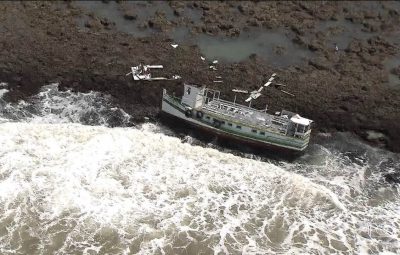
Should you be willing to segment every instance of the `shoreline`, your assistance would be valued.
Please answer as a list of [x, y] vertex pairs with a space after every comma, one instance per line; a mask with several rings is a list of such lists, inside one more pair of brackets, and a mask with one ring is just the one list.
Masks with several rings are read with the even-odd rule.
[[[255, 89], [273, 72], [277, 72], [281, 80], [296, 97], [284, 97], [277, 89], [271, 89], [253, 105], [257, 108], [263, 108], [267, 102], [271, 111], [285, 109], [295, 111], [316, 122], [315, 131], [348, 131], [354, 133], [375, 146], [384, 147], [394, 152], [400, 152], [400, 112], [400, 90], [386, 85], [388, 73], [384, 66], [385, 60], [399, 55], [399, 46], [392, 43], [383, 36], [375, 35], [365, 41], [352, 39], [347, 47], [338, 53], [326, 45], [326, 35], [320, 35], [310, 41], [306, 35], [312, 31], [307, 25], [320, 19], [332, 19], [335, 10], [342, 8], [341, 3], [330, 3], [326, 11], [308, 8], [309, 3], [274, 3], [267, 7], [271, 10], [294, 10], [296, 14], [292, 19], [289, 12], [282, 14], [287, 21], [283, 31], [294, 31], [296, 43], [316, 54], [305, 63], [277, 68], [258, 55], [253, 55], [244, 60], [234, 63], [219, 61], [218, 74], [225, 78], [223, 84], [212, 83], [215, 75], [201, 59], [202, 53], [200, 47], [182, 43], [174, 50], [170, 45], [173, 41], [166, 32], [147, 37], [137, 38], [130, 34], [120, 32], [111, 24], [91, 14], [100, 23], [84, 30], [76, 24], [77, 17], [88, 15], [88, 11], [74, 7], [68, 7], [69, 3], [33, 2], [16, 3], [8, 2], [1, 4], [0, 33], [0, 81], [9, 83], [10, 90], [5, 99], [11, 101], [25, 100], [39, 91], [40, 87], [53, 82], [60, 82], [60, 88], [83, 92], [92, 90], [111, 95], [117, 105], [133, 116], [135, 122], [141, 122], [146, 117], [158, 119], [163, 86], [180, 95], [183, 81], [210, 85], [228, 98], [233, 98], [232, 88]], [[249, 25], [247, 17], [257, 16], [257, 5], [251, 1], [238, 9], [242, 16], [237, 23], [219, 25], [229, 20], [230, 12], [225, 15], [218, 11], [224, 3], [205, 2], [196, 7], [203, 10], [202, 21], [206, 25], [214, 24], [217, 28], [213, 30], [216, 34], [226, 34], [235, 29], [241, 30]], [[130, 67], [140, 63], [163, 64], [165, 72], [182, 76], [184, 80], [159, 83], [133, 82], [131, 76], [125, 76]], [[365, 13], [359, 19], [366, 20], [372, 24], [379, 22], [372, 30], [381, 34], [390, 29], [391, 22], [400, 18], [399, 14], [389, 9], [387, 20], [372, 13]], [[163, 30], [168, 31], [168, 26], [179, 26], [154, 17], [152, 22]], [[259, 24], [260, 29], [267, 29], [269, 23], [274, 24], [271, 16]], [[301, 15], [308, 18], [303, 27], [294, 25]], [[348, 11], [346, 18], [357, 22], [356, 12]], [[173, 10], [181, 9], [171, 2]], [[374, 136], [372, 132], [383, 133]], [[199, 33], [204, 33], [200, 27]], [[182, 24], [189, 23], [183, 20]]]

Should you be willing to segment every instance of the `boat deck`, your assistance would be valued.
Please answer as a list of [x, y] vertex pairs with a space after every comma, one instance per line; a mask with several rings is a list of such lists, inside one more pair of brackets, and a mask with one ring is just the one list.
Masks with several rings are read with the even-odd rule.
[[220, 115], [237, 120], [241, 122], [250, 124], [254, 126], [259, 126], [265, 128], [271, 128], [276, 129], [281, 131], [286, 130], [288, 125], [289, 119], [284, 117], [271, 115], [263, 111], [248, 107], [243, 105], [235, 104], [235, 103], [219, 99], [213, 99], [202, 106], [202, 109], [218, 115]]

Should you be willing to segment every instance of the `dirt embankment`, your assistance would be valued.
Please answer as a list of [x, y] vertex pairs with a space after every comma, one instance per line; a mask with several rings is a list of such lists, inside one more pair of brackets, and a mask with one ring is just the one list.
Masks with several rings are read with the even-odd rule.
[[[126, 3], [120, 3], [126, 19], [138, 22], [144, 28], [149, 26], [160, 30], [157, 36], [138, 38], [133, 35], [119, 32], [111, 21], [89, 13], [69, 3], [33, 2], [4, 2], [0, 4], [0, 81], [10, 82], [11, 91], [7, 95], [9, 100], [20, 100], [36, 93], [41, 86], [50, 82], [60, 82], [62, 88], [71, 88], [78, 91], [96, 90], [112, 95], [116, 103], [140, 122], [144, 116], [157, 117], [160, 107], [161, 87], [165, 87], [179, 95], [181, 91], [181, 82], [151, 83], [133, 83], [130, 76], [125, 76], [131, 66], [141, 62], [163, 64], [166, 68], [166, 73], [179, 73], [185, 81], [209, 85], [220, 90], [228, 97], [232, 96], [231, 88], [238, 87], [251, 90], [259, 87], [272, 72], [279, 72], [282, 81], [296, 97], [283, 97], [278, 90], [272, 89], [254, 105], [263, 108], [267, 102], [272, 111], [283, 108], [295, 111], [314, 120], [318, 129], [322, 131], [352, 131], [367, 139], [369, 129], [384, 133], [378, 140], [369, 137], [371, 142], [385, 146], [393, 151], [400, 152], [400, 89], [387, 86], [389, 71], [395, 76], [398, 66], [388, 71], [384, 64], [387, 58], [399, 55], [399, 45], [387, 38], [386, 34], [395, 33], [399, 23], [399, 10], [386, 3], [381, 4], [379, 10], [354, 6], [350, 8], [343, 2], [224, 2], [170, 2], [176, 21], [170, 22], [163, 13], [138, 21], [141, 6], [125, 8]], [[304, 64], [283, 68], [271, 67], [268, 62], [258, 56], [253, 56], [239, 63], [220, 63], [218, 74], [224, 77], [224, 83], [213, 84], [214, 74], [200, 58], [201, 54], [198, 47], [182, 44], [174, 50], [170, 45], [171, 41], [165, 32], [182, 25], [189, 27], [192, 32], [233, 37], [252, 27], [277, 28], [296, 33], [293, 41], [316, 55]], [[360, 24], [366, 33], [372, 33], [368, 39], [351, 40], [346, 48], [336, 51], [328, 39], [340, 31], [340, 27], [315, 31], [321, 21], [334, 21], [342, 18], [354, 24]], [[194, 22], [185, 16], [185, 8], [200, 10], [202, 22]], [[77, 20], [85, 15], [91, 19], [79, 27]]]

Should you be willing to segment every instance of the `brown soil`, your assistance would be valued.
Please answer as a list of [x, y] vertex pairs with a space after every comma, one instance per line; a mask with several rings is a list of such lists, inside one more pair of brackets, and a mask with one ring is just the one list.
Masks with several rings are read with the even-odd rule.
[[[200, 58], [200, 51], [197, 46], [181, 45], [175, 49], [170, 46], [171, 40], [161, 31], [157, 36], [141, 38], [118, 32], [112, 22], [90, 14], [68, 2], [1, 2], [0, 7], [0, 80], [11, 84], [7, 99], [15, 101], [28, 98], [49, 82], [60, 82], [62, 88], [71, 88], [77, 91], [97, 90], [112, 95], [118, 105], [134, 116], [135, 120], [142, 121], [144, 116], [157, 118], [159, 112], [162, 86], [180, 95], [183, 82], [133, 82], [130, 76], [125, 76], [131, 66], [140, 63], [164, 64], [166, 73], [182, 75], [184, 81], [208, 85], [220, 90], [229, 98], [233, 97], [231, 89], [237, 87], [251, 90], [257, 88], [274, 72], [278, 72], [282, 80], [297, 97], [283, 97], [279, 91], [272, 89], [256, 103], [256, 107], [264, 108], [267, 102], [271, 111], [286, 109], [297, 112], [315, 121], [315, 128], [320, 131], [352, 131], [366, 139], [368, 129], [384, 133], [389, 139], [370, 142], [400, 153], [400, 90], [385, 85], [389, 72], [383, 65], [384, 60], [399, 53], [399, 46], [387, 39], [383, 34], [395, 32], [400, 20], [399, 11], [386, 2], [382, 3], [383, 14], [366, 8], [361, 4], [350, 9], [346, 2], [233, 2], [229, 1], [211, 2], [169, 2], [176, 16], [180, 17], [179, 22], [169, 22], [161, 13], [156, 17], [150, 17], [145, 23], [164, 31], [182, 24], [190, 27], [193, 32], [237, 36], [242, 31], [254, 26], [266, 28], [281, 28], [297, 33], [296, 42], [315, 52], [317, 57], [310, 59], [307, 64], [278, 69], [272, 67], [257, 55], [239, 63], [220, 63], [218, 74], [224, 77], [224, 83], [212, 83], [215, 75]], [[367, 40], [353, 40], [348, 47], [337, 52], [330, 46], [326, 46], [326, 37], [335, 30], [313, 34], [317, 22], [323, 20], [334, 20], [343, 15], [348, 21], [362, 24], [366, 31], [378, 34]], [[202, 23], [194, 24], [184, 17], [182, 10], [184, 6], [203, 10]], [[137, 20], [140, 9], [126, 11], [123, 15], [129, 20]], [[77, 18], [89, 14], [92, 18], [83, 28], [77, 25]]]

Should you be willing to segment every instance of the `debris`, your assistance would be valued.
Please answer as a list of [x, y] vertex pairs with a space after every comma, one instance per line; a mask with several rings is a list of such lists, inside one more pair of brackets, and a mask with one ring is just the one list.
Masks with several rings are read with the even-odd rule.
[[261, 93], [257, 91], [252, 91], [249, 97], [249, 98], [246, 99], [245, 102], [249, 102], [254, 99], [254, 100], [258, 98], [260, 95], [261, 97]]
[[247, 90], [233, 89], [232, 90], [233, 92], [242, 93], [248, 93], [248, 91]]
[[219, 76], [214, 76], [218, 79], [221, 79], [223, 77]]
[[295, 97], [295, 95], [286, 91], [282, 90], [280, 90], [280, 91], [293, 97]]
[[218, 60], [215, 60], [211, 63], [216, 64], [218, 63]]
[[173, 75], [172, 78], [158, 77], [151, 77], [150, 69], [161, 69], [164, 67], [161, 65], [144, 65], [140, 64], [137, 66], [131, 67], [131, 72], [125, 75], [129, 75], [132, 74], [133, 78], [135, 81], [140, 80], [147, 80], [149, 81], [154, 80], [174, 80], [182, 78], [178, 75]]
[[205, 59], [202, 55], [201, 58], [200, 56], [201, 60], [205, 61]]
[[266, 87], [268, 86], [273, 82], [269, 81], [263, 85]]
[[178, 44], [171, 44], [171, 45], [173, 48], [177, 48], [178, 46]]
[[269, 79], [268, 82], [263, 85], [264, 86], [266, 87], [270, 85], [275, 78], [275, 76], [278, 74], [274, 73], [273, 73]]
[[218, 69], [214, 66], [212, 65], [211, 65], [210, 64], [209, 68], [215, 71]]
[[212, 82], [216, 83], [222, 83], [224, 81], [220, 80], [216, 80]]

